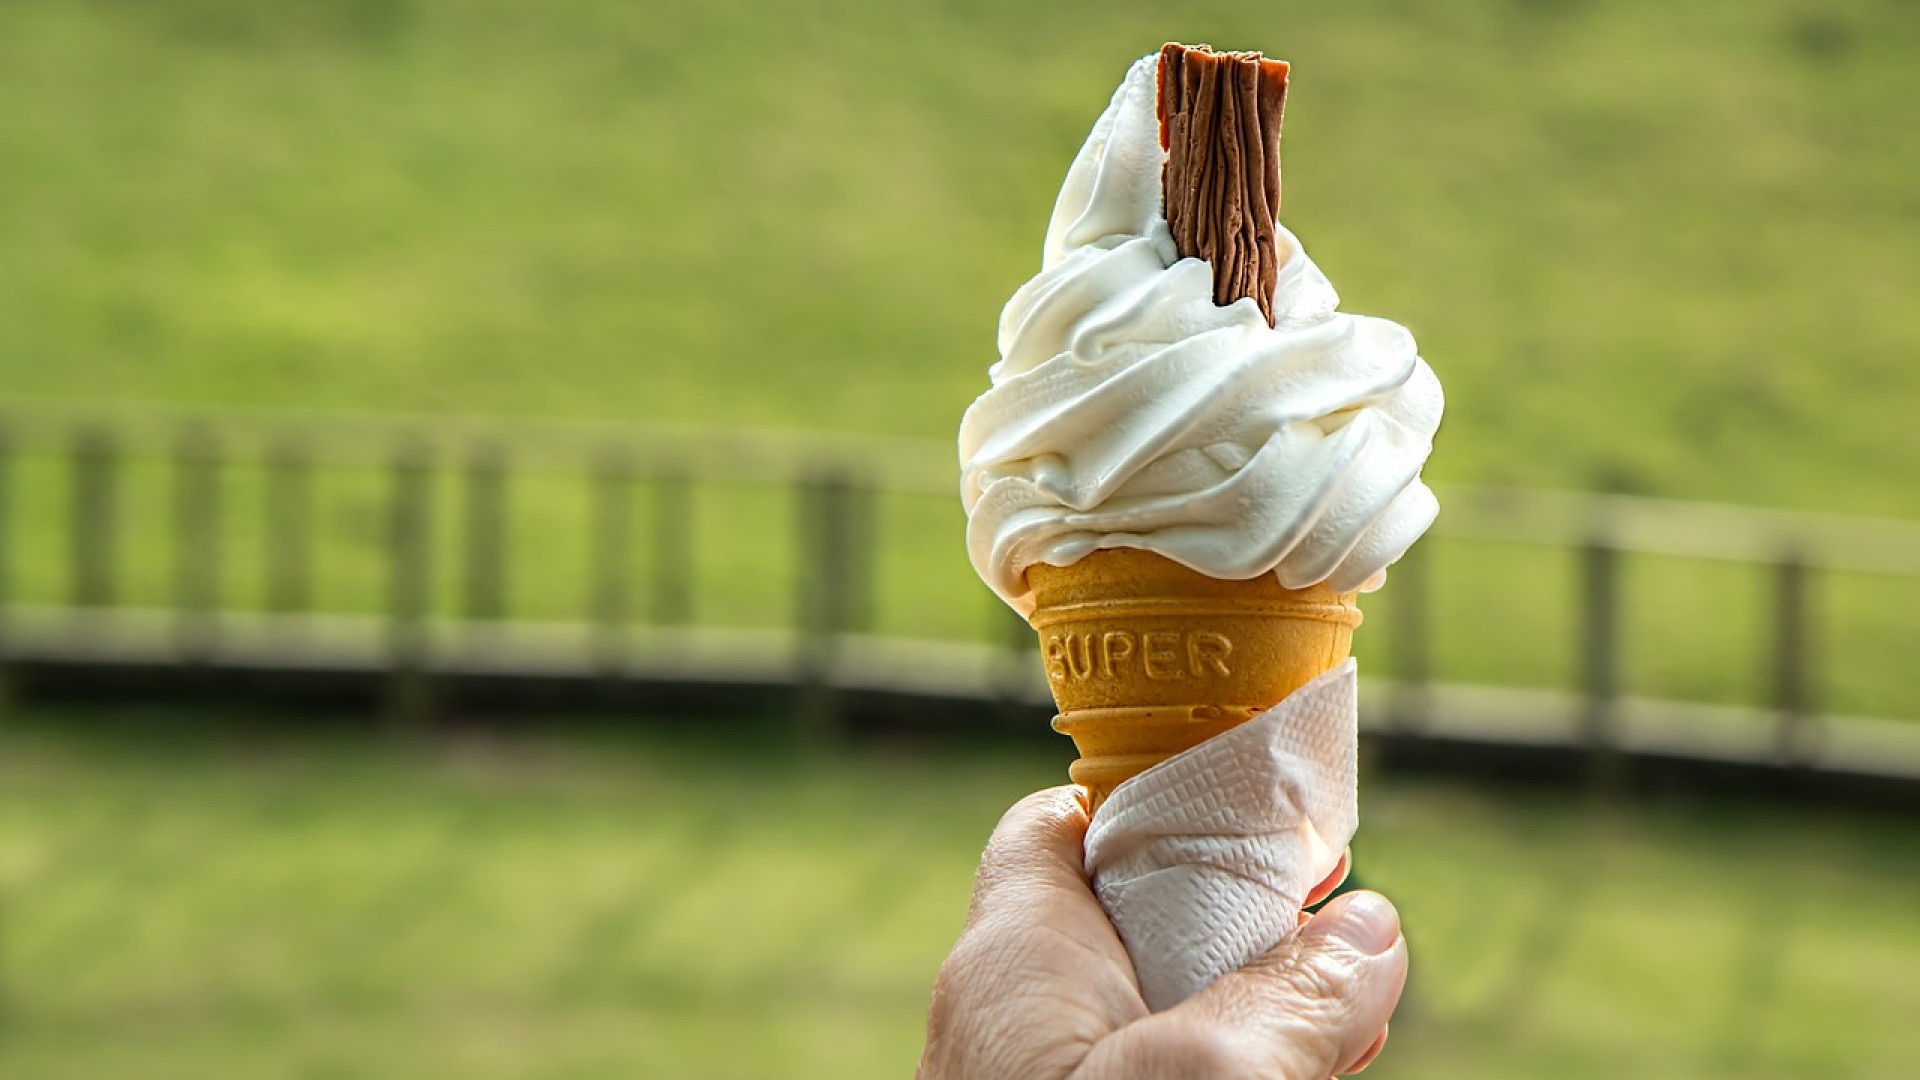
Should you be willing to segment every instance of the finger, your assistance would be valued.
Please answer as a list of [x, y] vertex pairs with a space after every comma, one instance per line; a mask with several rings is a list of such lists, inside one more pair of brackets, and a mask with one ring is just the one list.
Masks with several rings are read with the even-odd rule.
[[[1082, 848], [1088, 817], [1083, 796], [1077, 787], [1060, 787], [1036, 793], [1010, 808], [995, 830], [983, 855], [965, 928], [936, 978], [928, 1018], [928, 1040], [922, 1063], [929, 1075], [1040, 1075], [1033, 1068], [1012, 1068], [994, 1056], [1039, 1047], [1077, 1056], [1112, 1030], [1146, 1013], [1125, 948], [1088, 885]], [[979, 1054], [990, 1063], [968, 1070], [955, 1065]]]
[[1359, 1059], [1339, 1071], [1339, 1075], [1350, 1075], [1358, 1073], [1366, 1069], [1385, 1047], [1390, 1031], [1390, 1024], [1383, 1027], [1371, 1046], [1364, 1052]]
[[1132, 966], [1117, 932], [1089, 886], [1084, 859], [1084, 839], [1089, 819], [1083, 790], [1075, 786], [1064, 786], [1033, 793], [1010, 808], [992, 834], [980, 865], [963, 941], [970, 934], [1004, 940], [1013, 935], [1048, 939], [1049, 948], [1026, 956], [1029, 963], [1063, 963], [1055, 949], [1065, 945], [1083, 953], [1085, 960], [1120, 971], [1128, 984], [1133, 984]]
[[1069, 785], [1039, 791], [1020, 800], [1004, 814], [991, 835], [978, 870], [968, 921], [992, 914], [1019, 914], [1025, 912], [1036, 891], [1058, 890], [1070, 894], [1089, 893], [1083, 855], [1088, 816], [1082, 789]]
[[1332, 899], [1296, 936], [1313, 960], [1356, 971], [1357, 979], [1343, 987], [1340, 1035], [1333, 1059], [1336, 1071], [1354, 1072], [1377, 1051], [1376, 1042], [1384, 1042], [1385, 1029], [1403, 991], [1408, 969], [1407, 951], [1397, 912], [1385, 897], [1371, 891], [1356, 891]]
[[1350, 870], [1351, 862], [1351, 851], [1349, 847], [1342, 854], [1339, 862], [1333, 872], [1310, 891], [1302, 907], [1311, 907], [1318, 904], [1332, 894], [1345, 880]]
[[1198, 1067], [1196, 1075], [1258, 1075], [1317, 1080], [1362, 1060], [1386, 1024], [1404, 988], [1408, 955], [1393, 906], [1377, 893], [1353, 892], [1333, 900], [1292, 937], [1241, 970], [1229, 974], [1185, 1003], [1123, 1029], [1096, 1047], [1095, 1053], [1148, 1064], [1142, 1074]]

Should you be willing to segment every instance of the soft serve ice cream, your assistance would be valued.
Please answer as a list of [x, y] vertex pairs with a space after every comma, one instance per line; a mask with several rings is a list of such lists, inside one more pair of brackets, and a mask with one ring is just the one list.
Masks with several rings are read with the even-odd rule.
[[1273, 572], [1287, 589], [1324, 583], [1341, 593], [1371, 588], [1433, 521], [1438, 504], [1419, 477], [1442, 413], [1442, 391], [1406, 329], [1390, 321], [1338, 312], [1338, 295], [1289, 232], [1278, 232], [1280, 264], [1270, 327], [1251, 298], [1216, 307], [1209, 264], [1178, 255], [1163, 212], [1155, 55], [1133, 65], [1072, 165], [1053, 211], [1040, 272], [1017, 291], [1003, 310], [991, 388], [967, 410], [959, 437], [970, 557], [979, 575], [1018, 611], [1032, 611], [1025, 571], [1039, 562], [1063, 567], [1100, 548], [1143, 548], [1217, 579], [1242, 580]]
[[1072, 738], [1079, 756], [1067, 771], [1087, 792], [1087, 878], [1127, 947], [1146, 1006], [1165, 1010], [1297, 931], [1314, 883], [1330, 879], [1357, 826], [1357, 671], [1349, 650], [1360, 615], [1352, 593], [1372, 587], [1430, 524], [1437, 506], [1419, 477], [1443, 409], [1440, 387], [1403, 327], [1338, 311], [1337, 296], [1292, 235], [1278, 228], [1280, 119], [1291, 69], [1281, 60], [1170, 43], [1132, 68], [1073, 164], [1055, 207], [1040, 271], [1005, 305], [991, 387], [966, 413], [959, 439], [973, 565], [1033, 626], [1055, 706], [1054, 729]]

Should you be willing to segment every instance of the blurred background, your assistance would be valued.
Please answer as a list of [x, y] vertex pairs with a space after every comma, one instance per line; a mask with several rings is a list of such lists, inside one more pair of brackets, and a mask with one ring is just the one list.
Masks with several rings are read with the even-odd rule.
[[906, 1076], [918, 1055], [927, 988], [963, 917], [973, 862], [1001, 808], [1065, 774], [1029, 637], [968, 570], [950, 433], [987, 378], [999, 305], [1034, 270], [1057, 183], [1129, 60], [1175, 38], [1290, 58], [1285, 216], [1354, 309], [1407, 323], [1449, 391], [1430, 477], [1446, 508], [1437, 529], [1364, 607], [1365, 779], [1357, 875], [1401, 904], [1417, 967], [1381, 1077], [1908, 1077], [1920, 1072], [1920, 681], [1920, 437], [1920, 188], [1920, 22], [1901, 0], [1489, 0], [1260, 4], [613, 3], [608, 0], [5, 0], [0, 9], [0, 1074], [26, 1078]]

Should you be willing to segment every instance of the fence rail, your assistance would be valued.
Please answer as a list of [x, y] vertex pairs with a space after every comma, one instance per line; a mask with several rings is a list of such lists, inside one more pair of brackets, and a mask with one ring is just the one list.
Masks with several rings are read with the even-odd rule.
[[[0, 662], [23, 693], [66, 687], [59, 673], [216, 672], [329, 672], [377, 683], [396, 714], [425, 717], [449, 681], [525, 676], [584, 685], [712, 680], [796, 686], [810, 727], [836, 728], [856, 693], [919, 694], [1037, 709], [1046, 701], [1027, 630], [973, 586], [937, 588], [910, 603], [959, 626], [953, 606], [976, 605], [973, 629], [932, 641], [881, 626], [876, 612], [921, 582], [877, 569], [900, 535], [883, 533], [882, 507], [907, 498], [939, 504], [959, 531], [951, 451], [947, 444], [826, 434], [419, 417], [135, 408], [55, 402], [0, 403]], [[1683, 756], [1734, 758], [1785, 770], [1863, 769], [1920, 780], [1920, 723], [1859, 720], [1823, 712], [1823, 582], [1836, 572], [1920, 582], [1920, 524], [1634, 498], [1494, 488], [1450, 488], [1434, 535], [1394, 568], [1382, 639], [1394, 678], [1368, 677], [1368, 730], [1410, 742], [1443, 738], [1516, 745], [1543, 741], [1600, 757], [1664, 746]], [[1625, 674], [1627, 573], [1647, 556], [1756, 566], [1768, 579], [1759, 707], [1652, 701], [1634, 695]], [[1563, 550], [1578, 565], [1569, 648], [1577, 657], [1575, 686], [1555, 691], [1455, 686], [1435, 650], [1445, 629], [1433, 549], [1465, 541]], [[760, 607], [751, 626], [717, 629], [701, 610], [703, 583], [761, 569], [742, 560], [743, 549], [776, 554], [790, 566], [786, 588], [731, 587]], [[716, 483], [764, 488], [786, 507], [702, 528], [696, 504]], [[323, 566], [352, 563], [361, 599], [341, 604]], [[1535, 720], [1494, 724], [1502, 699], [1531, 702]], [[345, 516], [321, 492], [343, 474], [354, 481]], [[1689, 744], [1670, 736], [1691, 724], [1713, 733]], [[530, 590], [545, 606], [535, 613], [515, 609]], [[553, 508], [570, 499], [582, 509], [570, 517]]]

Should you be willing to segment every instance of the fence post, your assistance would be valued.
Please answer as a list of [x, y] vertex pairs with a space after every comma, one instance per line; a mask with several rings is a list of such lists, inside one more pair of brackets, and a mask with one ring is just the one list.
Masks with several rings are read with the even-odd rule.
[[1392, 725], [1401, 732], [1412, 733], [1427, 726], [1431, 711], [1431, 646], [1429, 604], [1431, 583], [1430, 556], [1432, 538], [1422, 544], [1415, 544], [1392, 569], [1391, 650], [1397, 672], [1391, 710]]
[[505, 617], [507, 586], [506, 534], [507, 498], [507, 466], [504, 452], [498, 444], [488, 441], [475, 447], [466, 464], [463, 569], [463, 613], [469, 621], [499, 621]]
[[311, 456], [304, 442], [290, 435], [279, 439], [267, 455], [265, 475], [264, 590], [267, 610], [284, 615], [304, 613], [311, 603], [313, 556], [313, 481]]
[[1781, 763], [1797, 767], [1809, 764], [1817, 751], [1818, 732], [1815, 726], [1811, 671], [1812, 667], [1809, 598], [1809, 571], [1799, 551], [1789, 551], [1774, 565], [1773, 699], [1777, 713], [1776, 754]]
[[863, 554], [868, 545], [857, 535], [859, 490], [854, 481], [843, 472], [832, 471], [803, 478], [800, 489], [800, 557], [796, 570], [800, 628], [799, 673], [803, 696], [803, 723], [810, 738], [824, 742], [841, 736], [845, 725], [844, 704], [832, 682], [841, 636], [851, 628], [866, 569]]
[[[0, 713], [10, 708], [14, 698], [14, 687], [12, 666], [11, 629], [13, 521], [12, 450], [11, 428], [4, 420], [0, 420]], [[4, 986], [0, 986], [0, 1011], [4, 1011]]]
[[188, 664], [206, 663], [218, 643], [221, 500], [219, 446], [210, 428], [195, 422], [181, 430], [175, 453], [174, 589], [176, 609], [175, 644], [178, 657]]
[[116, 520], [118, 451], [114, 438], [104, 430], [89, 428], [78, 433], [71, 451], [72, 479], [69, 538], [71, 601], [75, 608], [112, 606], [115, 590], [113, 558]]
[[1582, 647], [1582, 670], [1586, 700], [1581, 737], [1593, 759], [1596, 781], [1610, 783], [1616, 770], [1616, 714], [1619, 691], [1618, 656], [1619, 597], [1618, 590], [1618, 551], [1609, 537], [1596, 535], [1582, 548], [1583, 620]]
[[844, 550], [846, 594], [842, 601], [838, 630], [844, 633], [871, 634], [876, 624], [878, 590], [876, 556], [880, 548], [879, 523], [879, 493], [877, 485], [868, 478], [856, 483], [850, 478], [843, 478], [840, 542]]
[[663, 465], [653, 476], [652, 535], [652, 593], [651, 600], [653, 623], [662, 626], [681, 626], [691, 622], [693, 613], [692, 595], [693, 563], [693, 505], [690, 476], [682, 465], [672, 463]]
[[403, 442], [392, 459], [389, 512], [390, 620], [389, 647], [391, 709], [394, 720], [404, 728], [419, 727], [430, 718], [432, 704], [428, 673], [427, 617], [430, 594], [430, 460], [426, 448], [416, 441]]
[[600, 456], [592, 476], [588, 598], [594, 629], [593, 659], [603, 675], [625, 674], [630, 661], [628, 629], [632, 616], [633, 503], [634, 459], [629, 446], [609, 446]]

